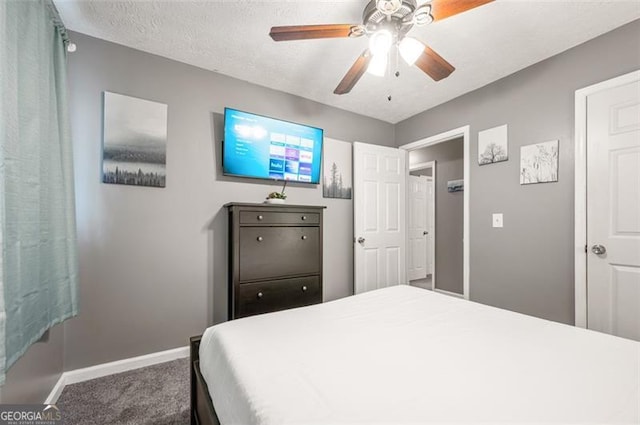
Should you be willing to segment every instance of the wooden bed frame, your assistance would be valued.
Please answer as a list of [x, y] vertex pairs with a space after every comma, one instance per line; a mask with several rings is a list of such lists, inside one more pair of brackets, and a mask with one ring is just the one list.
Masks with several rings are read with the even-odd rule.
[[191, 425], [220, 425], [220, 422], [215, 411], [207, 386], [200, 371], [199, 356], [199, 348], [202, 336], [195, 336], [190, 338], [190, 370], [191, 412]]

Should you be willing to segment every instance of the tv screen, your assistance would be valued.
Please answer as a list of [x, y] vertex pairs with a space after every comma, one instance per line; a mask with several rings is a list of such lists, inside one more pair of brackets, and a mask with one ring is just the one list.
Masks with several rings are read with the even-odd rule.
[[284, 121], [249, 113], [225, 107], [224, 122], [223, 165], [223, 175], [268, 179], [285, 180], [315, 184], [319, 184], [323, 136], [323, 130], [312, 127]]

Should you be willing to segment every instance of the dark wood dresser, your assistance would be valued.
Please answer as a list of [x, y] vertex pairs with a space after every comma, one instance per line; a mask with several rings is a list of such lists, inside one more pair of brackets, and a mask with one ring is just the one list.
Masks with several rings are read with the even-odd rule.
[[253, 204], [241, 203], [230, 203], [225, 205], [229, 214], [229, 320], [233, 319], [291, 308], [305, 306], [322, 302], [322, 239], [323, 207], [313, 206]]

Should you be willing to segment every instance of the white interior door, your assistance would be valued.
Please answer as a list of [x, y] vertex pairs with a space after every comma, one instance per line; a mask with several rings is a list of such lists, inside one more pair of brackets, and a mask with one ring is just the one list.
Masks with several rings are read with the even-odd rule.
[[[432, 274], [432, 284], [434, 281], [435, 243], [435, 198], [434, 177], [429, 178], [428, 176], [427, 181], [427, 234], [426, 238], [427, 256], [427, 275]], [[434, 176], [435, 174], [435, 162], [432, 168]]]
[[429, 255], [427, 242], [428, 234], [428, 180], [426, 176], [419, 176], [409, 175], [408, 184], [409, 198], [409, 213], [408, 238], [409, 242], [408, 249], [408, 280], [425, 279], [428, 273], [428, 255]]
[[359, 143], [354, 143], [353, 157], [354, 161], [354, 240], [355, 244], [354, 255], [354, 287], [355, 293], [406, 283], [405, 242], [405, 173], [406, 151], [399, 149]]
[[588, 328], [640, 341], [640, 80], [590, 94], [587, 99], [587, 322]]

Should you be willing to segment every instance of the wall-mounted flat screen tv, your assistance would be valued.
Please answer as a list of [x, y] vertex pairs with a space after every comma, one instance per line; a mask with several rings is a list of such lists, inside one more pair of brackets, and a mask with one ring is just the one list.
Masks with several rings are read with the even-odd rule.
[[224, 122], [223, 165], [223, 174], [232, 176], [282, 180], [318, 184], [320, 176], [323, 135], [322, 129], [275, 119], [225, 107]]

